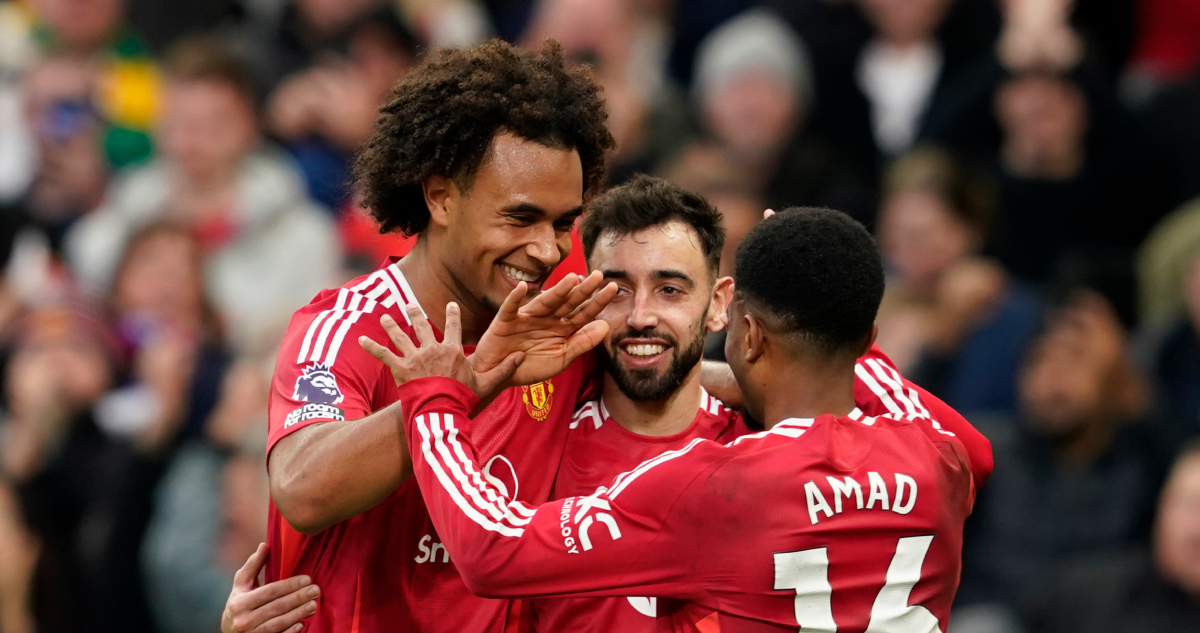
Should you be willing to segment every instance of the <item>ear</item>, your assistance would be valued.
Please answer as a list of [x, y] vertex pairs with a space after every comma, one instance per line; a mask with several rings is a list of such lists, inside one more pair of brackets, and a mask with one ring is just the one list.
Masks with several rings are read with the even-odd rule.
[[422, 183], [422, 188], [425, 201], [431, 216], [431, 223], [444, 227], [448, 225], [451, 211], [457, 203], [459, 196], [458, 189], [450, 179], [440, 175], [434, 175], [425, 179]]
[[862, 347], [858, 352], [857, 358], [864, 356], [869, 352], [877, 339], [878, 329], [878, 324], [876, 323], [872, 325], [871, 330]]
[[728, 308], [732, 300], [734, 284], [732, 277], [720, 277], [712, 288], [706, 322], [706, 326], [710, 332], [721, 331], [728, 323]]
[[744, 336], [743, 359], [747, 364], [753, 364], [765, 355], [767, 341], [766, 330], [763, 323], [752, 314], [746, 312], [742, 317], [745, 321], [746, 327]]

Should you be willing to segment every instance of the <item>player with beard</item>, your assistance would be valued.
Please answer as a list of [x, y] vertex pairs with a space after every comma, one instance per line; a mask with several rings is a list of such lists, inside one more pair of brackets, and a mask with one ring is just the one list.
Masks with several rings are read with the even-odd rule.
[[[648, 459], [682, 447], [697, 437], [725, 443], [749, 432], [740, 415], [709, 394], [700, 385], [700, 360], [707, 332], [721, 330], [727, 323], [726, 309], [732, 296], [732, 280], [718, 275], [724, 236], [720, 214], [701, 197], [660, 179], [642, 176], [597, 198], [590, 204], [580, 229], [589, 269], [618, 284], [618, 296], [598, 316], [609, 324], [609, 332], [599, 349], [599, 362], [605, 371], [602, 397], [581, 405], [572, 422], [567, 445], [552, 494], [555, 499], [588, 494]], [[530, 601], [527, 617], [531, 630], [540, 632], [575, 631], [584, 632], [686, 630], [702, 627], [710, 612], [679, 601], [644, 597], [622, 598], [549, 598]], [[875, 346], [856, 363], [855, 400], [861, 409], [883, 414], [889, 411], [879, 391], [898, 375], [888, 359]], [[886, 397], [893, 404], [902, 396], [909, 402], [922, 402], [915, 386], [900, 379], [902, 395]]]
[[[426, 325], [416, 324], [419, 350], [406, 338], [393, 339], [401, 354], [378, 353], [400, 386], [415, 474], [433, 517], [472, 590], [482, 595], [602, 597], [636, 593], [674, 598], [717, 611], [722, 631], [866, 630], [877, 633], [945, 630], [960, 571], [963, 522], [973, 506], [980, 462], [963, 441], [927, 415], [868, 416], [856, 406], [856, 385], [875, 336], [874, 322], [883, 288], [882, 266], [873, 240], [860, 224], [829, 209], [796, 209], [777, 215], [750, 232], [738, 250], [736, 272], [738, 284], [729, 312], [727, 354], [750, 412], [769, 429], [725, 444], [699, 438], [635, 466], [589, 494], [532, 507], [515, 501], [489, 480], [471, 475], [480, 469], [474, 446], [477, 435], [469, 412], [489, 389], [463, 356], [452, 320], [443, 343], [436, 341]], [[665, 354], [665, 338], [651, 338], [644, 323], [633, 340], [612, 338], [614, 359], [626, 353], [641, 361]]]
[[[739, 414], [708, 394], [701, 385], [701, 358], [707, 333], [724, 329], [733, 280], [718, 273], [724, 238], [721, 215], [701, 197], [662, 180], [641, 176], [598, 197], [590, 204], [580, 228], [588, 269], [617, 284], [617, 296], [598, 316], [609, 324], [609, 333], [598, 349], [598, 361], [605, 371], [601, 397], [581, 405], [572, 420], [566, 448], [554, 485], [552, 499], [589, 493], [647, 459], [683, 446], [696, 437], [725, 442], [747, 433]], [[527, 617], [534, 632], [654, 632], [657, 618], [669, 618], [684, 629], [707, 614], [677, 602], [649, 597], [622, 598], [552, 598], [531, 600]]]

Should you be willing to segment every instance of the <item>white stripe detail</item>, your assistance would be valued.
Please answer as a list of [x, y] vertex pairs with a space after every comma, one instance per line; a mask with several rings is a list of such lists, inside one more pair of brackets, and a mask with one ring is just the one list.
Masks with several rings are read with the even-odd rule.
[[911, 387], [905, 387], [903, 379], [895, 368], [880, 362], [876, 360], [872, 359], [873, 363], [887, 375], [891, 377], [893, 385], [903, 393], [906, 389], [907, 397], [914, 406], [918, 416], [928, 418], [932, 417], [929, 411], [921, 402], [917, 391]]
[[861, 364], [856, 364], [855, 371], [859, 379], [870, 388], [872, 392], [878, 396], [885, 407], [893, 415], [902, 415], [904, 410], [892, 399], [889, 393], [872, 375], [867, 367]]
[[[312, 338], [320, 326], [322, 321], [329, 321], [332, 316], [340, 312], [344, 307], [348, 297], [351, 293], [349, 289], [343, 288], [339, 290], [338, 298], [333, 309], [323, 311], [317, 315], [312, 324], [307, 332], [299, 354], [296, 363], [304, 363], [312, 346]], [[314, 360], [319, 354], [318, 349], [312, 349]]]
[[327, 367], [331, 367], [335, 361], [338, 353], [345, 337], [352, 325], [358, 321], [362, 314], [371, 312], [374, 307], [375, 302], [368, 299], [369, 303], [369, 308], [364, 311], [356, 311], [351, 313], [348, 318], [343, 321], [334, 338], [330, 345], [323, 364]]
[[519, 537], [523, 535], [524, 529], [511, 527], [497, 523], [489, 519], [467, 502], [458, 486], [454, 483], [446, 473], [431, 448], [432, 432], [426, 424], [426, 415], [418, 415], [415, 420], [418, 431], [422, 437], [421, 450], [439, 482], [462, 512], [469, 518], [485, 529], [499, 533], [504, 536]]
[[404, 274], [395, 262], [387, 268], [399, 284], [401, 290], [404, 296], [406, 304], [415, 304], [421, 311], [422, 315], [428, 318], [427, 313], [420, 304], [412, 288]]
[[[496, 501], [500, 496], [470, 467], [473, 481], [463, 469], [468, 460], [462, 457], [460, 462], [447, 446], [447, 430], [452, 437], [458, 432], [453, 426], [453, 416], [449, 414], [428, 413], [428, 417], [436, 451], [442, 457], [442, 464], [457, 482], [459, 490], [472, 501], [475, 508], [486, 512], [501, 525], [508, 520], [508, 527], [517, 528], [528, 523], [528, 519], [518, 518]], [[484, 499], [480, 492], [485, 492], [491, 500]], [[452, 444], [457, 442], [452, 438], [448, 438]]]
[[700, 438], [696, 438], [683, 448], [665, 452], [654, 458], [644, 462], [628, 473], [624, 473], [615, 480], [613, 487], [608, 495], [609, 500], [614, 499], [631, 483], [643, 474], [658, 465], [674, 459], [687, 453], [700, 443], [707, 440]]
[[[494, 482], [495, 478], [477, 472], [474, 467], [474, 462], [467, 457], [458, 438], [458, 430], [453, 421], [453, 414], [446, 413], [441, 416], [442, 425], [448, 429], [447, 439], [454, 453], [466, 474], [470, 477], [472, 482], [487, 495], [489, 501], [496, 507], [501, 509], [514, 525], [523, 525], [529, 523], [529, 518], [521, 519], [512, 515], [510, 511], [514, 507], [526, 517], [532, 517], [535, 511], [524, 506], [518, 501], [511, 499], [505, 494], [497, 491]], [[431, 413], [430, 416], [437, 416], [437, 413]], [[484, 483], [485, 478], [490, 485]], [[513, 476], [517, 476], [514, 469]]]

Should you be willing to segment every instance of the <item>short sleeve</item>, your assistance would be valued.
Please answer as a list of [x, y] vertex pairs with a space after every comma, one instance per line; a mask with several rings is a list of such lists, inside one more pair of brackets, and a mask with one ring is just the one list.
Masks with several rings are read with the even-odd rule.
[[280, 439], [311, 424], [355, 420], [365, 417], [378, 408], [377, 397], [384, 366], [362, 349], [356, 340], [364, 335], [380, 343], [389, 341], [378, 321], [379, 315], [368, 312], [330, 309], [297, 313], [289, 325], [275, 367], [268, 410], [268, 453]]

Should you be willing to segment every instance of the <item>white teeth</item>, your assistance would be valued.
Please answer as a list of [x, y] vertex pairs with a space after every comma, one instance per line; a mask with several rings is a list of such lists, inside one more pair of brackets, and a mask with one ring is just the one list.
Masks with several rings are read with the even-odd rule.
[[510, 277], [518, 281], [523, 281], [531, 283], [537, 280], [538, 276], [530, 274], [512, 267], [502, 264], [501, 268], [504, 273]]
[[638, 356], [647, 357], [656, 355], [661, 353], [665, 350], [665, 346], [658, 344], [643, 344], [639, 345], [630, 345], [625, 347], [626, 352], [632, 356]]

